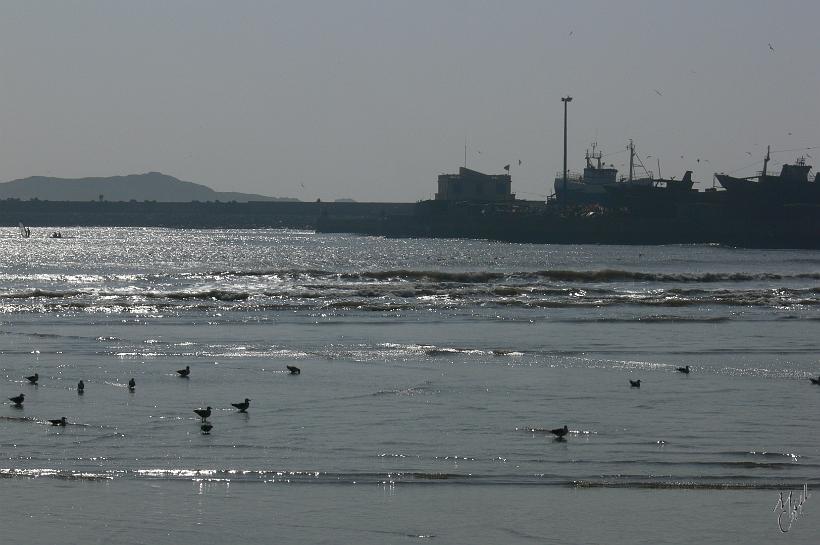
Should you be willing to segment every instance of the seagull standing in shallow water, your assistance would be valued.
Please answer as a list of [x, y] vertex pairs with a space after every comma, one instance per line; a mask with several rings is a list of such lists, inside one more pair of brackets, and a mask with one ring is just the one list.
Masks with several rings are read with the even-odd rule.
[[204, 423], [211, 414], [211, 407], [209, 406], [205, 409], [200, 408], [198, 409], [194, 409], [193, 413], [194, 412], [201, 417], [202, 421]]
[[36, 373], [34, 375], [26, 377], [26, 378], [29, 382], [30, 383], [36, 385], [39, 379], [39, 375], [40, 374]]
[[641, 384], [641, 380], [640, 379], [636, 380], [631, 380], [630, 378], [629, 383], [630, 381], [630, 386], [634, 388], [640, 388]]
[[78, 394], [82, 395], [84, 392], [84, 384], [83, 380], [80, 380], [78, 383], [77, 388]]
[[297, 375], [301, 373], [301, 369], [297, 367], [292, 365], [286, 365], [287, 370], [288, 368], [289, 373], [293, 375]]
[[239, 410], [239, 412], [246, 413], [249, 406], [250, 400], [251, 399], [245, 398], [244, 402], [236, 403], [232, 403], [231, 405]]
[[185, 369], [181, 369], [176, 371], [182, 379], [183, 378], [188, 378], [190, 373], [190, 367], [186, 365]]
[[567, 426], [566, 425], [562, 428], [558, 428], [550, 430], [550, 433], [556, 435], [556, 440], [561, 441], [568, 432], [569, 431]]
[[128, 387], [129, 391], [133, 392], [135, 388], [135, 379], [133, 378], [131, 378], [128, 383]]
[[690, 373], [690, 367], [691, 366], [687, 365], [684, 367], [678, 367], [676, 370], [681, 373], [688, 374]]
[[820, 376], [817, 377], [819, 378], [810, 378], [811, 383], [816, 385], [820, 385]]
[[52, 426], [63, 426], [63, 427], [67, 425], [66, 416], [65, 418], [64, 416], [60, 419], [49, 420]]
[[14, 403], [15, 407], [22, 407], [25, 395], [22, 393], [19, 395], [14, 397], [8, 398], [8, 399]]

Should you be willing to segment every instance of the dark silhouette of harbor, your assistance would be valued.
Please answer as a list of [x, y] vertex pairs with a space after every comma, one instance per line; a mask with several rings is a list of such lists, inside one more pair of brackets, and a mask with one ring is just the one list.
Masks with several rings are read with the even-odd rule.
[[[583, 204], [515, 200], [507, 202], [457, 201], [423, 201], [418, 203], [284, 202], [256, 202], [240, 203], [84, 202], [0, 200], [0, 224], [13, 228], [22, 220], [35, 238], [49, 236], [55, 227], [69, 228], [98, 226], [196, 228], [285, 228], [392, 237], [477, 238], [513, 242], [569, 244], [692, 244], [711, 243], [754, 248], [820, 248], [820, 205], [814, 203], [776, 202], [734, 198], [728, 191], [688, 192], [684, 198], [663, 192], [650, 193], [640, 188], [615, 194], [616, 203], [611, 205]], [[71, 237], [70, 228], [63, 235]]]
[[630, 176], [616, 182], [616, 171], [601, 164], [600, 154], [588, 155], [584, 175], [572, 179], [565, 169], [556, 180], [556, 194], [545, 202], [515, 199], [509, 173], [492, 175], [461, 167], [457, 174], [440, 174], [435, 199], [416, 203], [382, 203], [274, 201], [227, 202], [215, 201], [168, 202], [127, 200], [53, 201], [34, 198], [0, 200], [0, 224], [19, 227], [22, 236], [59, 238], [63, 233], [50, 228], [106, 226], [188, 228], [285, 228], [391, 237], [474, 238], [526, 243], [650, 245], [655, 244], [698, 244], [711, 243], [748, 248], [820, 248], [820, 181], [807, 179], [810, 168], [801, 157], [794, 165], [783, 164], [781, 176], [767, 174], [768, 151], [760, 176], [739, 179], [720, 174], [715, 176], [726, 189], [694, 190], [690, 171], [680, 180], [647, 177], [635, 178], [632, 174], [634, 147], [630, 141]]
[[317, 230], [323, 232], [345, 232], [394, 237], [477, 238], [513, 242], [571, 244], [620, 244], [631, 245], [716, 243], [730, 246], [756, 248], [820, 248], [820, 217], [818, 205], [793, 203], [765, 204], [731, 200], [726, 192], [701, 192], [684, 199], [671, 198], [667, 193], [649, 196], [639, 190], [619, 195], [622, 206], [581, 205], [524, 201], [512, 203], [495, 203], [428, 201], [416, 204], [411, 217], [394, 215], [355, 218], [332, 215], [330, 211], [318, 219]]

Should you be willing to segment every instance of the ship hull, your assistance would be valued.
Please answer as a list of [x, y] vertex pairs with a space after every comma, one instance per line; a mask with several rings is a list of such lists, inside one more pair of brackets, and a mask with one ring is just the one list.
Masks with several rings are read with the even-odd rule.
[[716, 174], [716, 178], [720, 184], [733, 198], [741, 200], [746, 203], [752, 202], [764, 206], [769, 206], [775, 204], [797, 204], [816, 205], [820, 204], [820, 184], [806, 180], [785, 180], [778, 176], [761, 176], [759, 181], [746, 178], [737, 178], [723, 174]]
[[728, 191], [737, 192], [753, 192], [757, 190], [757, 182], [751, 180], [746, 178], [738, 178], [723, 174], [716, 174], [715, 176], [722, 187]]

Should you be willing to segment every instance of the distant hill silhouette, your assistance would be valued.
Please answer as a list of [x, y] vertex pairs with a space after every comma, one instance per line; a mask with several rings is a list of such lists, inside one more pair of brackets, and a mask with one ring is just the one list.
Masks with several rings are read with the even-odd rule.
[[159, 202], [226, 201], [246, 202], [251, 201], [299, 201], [292, 198], [277, 198], [260, 195], [234, 192], [218, 192], [204, 185], [183, 181], [171, 176], [156, 172], [119, 176], [71, 179], [36, 176], [0, 183], [0, 199], [16, 198], [21, 199], [35, 199], [54, 201], [87, 201], [96, 200], [115, 201], [139, 201], [154, 200]]

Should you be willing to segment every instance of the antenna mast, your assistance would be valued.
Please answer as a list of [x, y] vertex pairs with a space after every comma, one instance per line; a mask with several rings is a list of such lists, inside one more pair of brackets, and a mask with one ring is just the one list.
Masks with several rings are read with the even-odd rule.
[[568, 96], [560, 98], [564, 105], [564, 139], [563, 162], [563, 187], [566, 191], [567, 183], [567, 106], [568, 102], [572, 101], [572, 97]]

